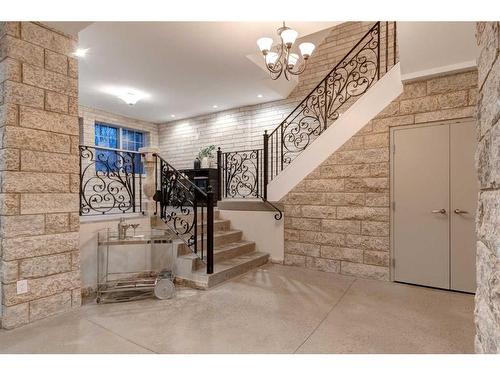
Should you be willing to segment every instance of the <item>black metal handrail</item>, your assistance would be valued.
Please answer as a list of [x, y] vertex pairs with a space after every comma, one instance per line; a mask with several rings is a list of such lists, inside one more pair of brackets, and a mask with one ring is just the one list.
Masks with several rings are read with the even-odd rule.
[[109, 214], [136, 213], [144, 213], [142, 209], [142, 173], [144, 169], [142, 158], [143, 154], [139, 152], [84, 145], [79, 145], [80, 165], [80, 215], [85, 216]]
[[213, 273], [214, 267], [213, 251], [214, 241], [214, 220], [213, 193], [210, 186], [204, 191], [196, 185], [159, 155], [154, 153], [155, 163], [155, 177], [156, 191], [154, 199], [160, 206], [160, 217], [168, 226], [202, 262], [206, 264], [207, 274]]

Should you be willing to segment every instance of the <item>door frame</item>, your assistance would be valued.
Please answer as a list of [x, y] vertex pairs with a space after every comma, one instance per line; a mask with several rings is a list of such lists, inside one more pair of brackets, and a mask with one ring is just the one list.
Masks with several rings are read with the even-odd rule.
[[389, 206], [390, 228], [389, 251], [389, 276], [391, 282], [395, 282], [395, 262], [394, 230], [394, 185], [395, 181], [394, 176], [394, 134], [396, 130], [418, 128], [433, 126], [457, 124], [472, 122], [474, 122], [474, 117], [467, 117], [456, 119], [427, 122], [417, 124], [394, 126], [389, 127], [390, 136], [389, 145], [389, 154], [390, 172], [389, 176], [390, 182], [390, 193]]

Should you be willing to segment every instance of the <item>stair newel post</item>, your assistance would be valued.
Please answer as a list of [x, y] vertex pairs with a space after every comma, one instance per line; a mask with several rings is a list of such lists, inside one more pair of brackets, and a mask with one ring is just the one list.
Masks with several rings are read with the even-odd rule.
[[263, 135], [263, 197], [267, 202], [267, 196], [268, 174], [268, 136], [267, 131], [266, 129]]
[[217, 201], [221, 201], [222, 199], [222, 152], [220, 147], [218, 147], [217, 154], [217, 165], [218, 173], [217, 177], [218, 181], [217, 192]]
[[[157, 213], [157, 202], [154, 198], [158, 188], [158, 179], [157, 156], [159, 153], [159, 149], [152, 147], [144, 147], [139, 149], [139, 152], [143, 155], [145, 180], [142, 184], [143, 195], [146, 199], [146, 206], [144, 212], [151, 218], [155, 217]], [[159, 172], [161, 177], [161, 169]]]
[[207, 257], [206, 255], [207, 263], [207, 274], [212, 274], [214, 271], [214, 207], [213, 202], [214, 194], [212, 191], [212, 187], [208, 185], [206, 198], [207, 214]]

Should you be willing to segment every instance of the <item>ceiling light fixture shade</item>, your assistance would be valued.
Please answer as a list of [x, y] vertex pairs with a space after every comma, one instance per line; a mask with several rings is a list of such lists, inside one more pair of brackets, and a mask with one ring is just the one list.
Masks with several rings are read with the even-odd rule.
[[74, 56], [79, 57], [85, 57], [87, 53], [89, 50], [89, 48], [77, 48], [73, 53]]
[[269, 52], [266, 56], [266, 63], [269, 67], [270, 64], [271, 66], [275, 64], [279, 57], [278, 53], [274, 52]]
[[312, 54], [315, 48], [315, 45], [312, 43], [308, 42], [304, 42], [299, 45], [299, 49], [304, 59], [308, 59]]
[[125, 92], [121, 94], [117, 97], [120, 98], [122, 100], [127, 104], [131, 106], [135, 105], [141, 98], [140, 96], [133, 92]]
[[291, 52], [298, 35], [298, 32], [286, 26], [284, 21], [283, 26], [278, 28], [277, 32], [280, 37], [281, 43], [274, 46], [272, 38], [264, 37], [257, 40], [257, 44], [264, 58], [265, 64], [273, 80], [277, 79], [283, 74], [288, 81], [292, 75], [298, 75], [304, 72], [308, 61], [316, 46], [312, 43], [307, 42], [299, 44], [300, 55]]
[[257, 44], [261, 52], [264, 53], [270, 51], [273, 43], [273, 39], [268, 37], [263, 37], [257, 40]]
[[132, 88], [126, 87], [104, 87], [101, 91], [114, 96], [120, 99], [130, 106], [135, 105], [139, 101], [150, 97], [149, 94]]
[[296, 65], [297, 61], [299, 60], [299, 56], [297, 54], [293, 53], [292, 52], [289, 56], [288, 64], [292, 67]]
[[294, 30], [289, 28], [284, 30], [280, 34], [284, 44], [289, 48], [292, 46], [296, 39], [298, 35], [298, 33]]

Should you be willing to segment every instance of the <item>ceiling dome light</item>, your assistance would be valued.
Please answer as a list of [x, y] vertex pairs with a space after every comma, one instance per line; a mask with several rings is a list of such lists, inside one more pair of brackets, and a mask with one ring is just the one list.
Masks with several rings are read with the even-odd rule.
[[218, 105], [213, 105], [212, 108], [217, 109], [218, 107]]
[[126, 91], [128, 92], [124, 92], [118, 95], [118, 99], [119, 98], [125, 102], [127, 104], [131, 106], [135, 105], [139, 100], [143, 98], [142, 95], [136, 92], [130, 91]]
[[99, 90], [101, 91], [114, 96], [122, 100], [127, 104], [131, 106], [135, 105], [139, 101], [150, 97], [150, 94], [138, 90], [133, 88], [127, 87], [106, 86], [108, 87], [103, 87]]
[[273, 80], [277, 79], [283, 74], [288, 81], [292, 75], [299, 75], [304, 72], [308, 60], [315, 48], [313, 43], [306, 42], [299, 44], [300, 56], [296, 53], [291, 53], [294, 44], [298, 36], [298, 32], [286, 26], [284, 21], [283, 26], [278, 28], [277, 32], [280, 37], [281, 43], [273, 46], [272, 38], [264, 37], [257, 40], [257, 44], [264, 58], [265, 64]]
[[87, 56], [86, 55], [89, 50], [89, 48], [77, 48], [73, 53], [74, 56], [83, 58], [83, 57]]

